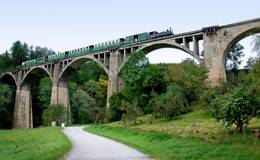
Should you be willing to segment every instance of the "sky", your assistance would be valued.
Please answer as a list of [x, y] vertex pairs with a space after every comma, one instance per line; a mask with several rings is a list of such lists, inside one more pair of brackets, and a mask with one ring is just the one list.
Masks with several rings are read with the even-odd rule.
[[[260, 12], [259, 8], [260, 4], [260, 0], [220, 0], [216, 1], [204, 0], [189, 1], [173, 0], [96, 0], [89, 1], [87, 0], [26, 0], [21, 1], [17, 0], [0, 0], [0, 54], [9, 49], [14, 41], [19, 40], [30, 45], [46, 47], [50, 48], [57, 52], [84, 47], [89, 45], [138, 33], [152, 31], [156, 30], [161, 31], [165, 30], [171, 27], [174, 33], [179, 33], [196, 30], [205, 27], [215, 25], [222, 25], [260, 17]], [[159, 61], [166, 61], [170, 59], [168, 53], [172, 51], [166, 49], [155, 52], [156, 53], [160, 52], [162, 55], [151, 53], [149, 57], [154, 57], [149, 60], [155, 63]], [[172, 59], [180, 59], [184, 58], [174, 51], [174, 52], [178, 56]]]

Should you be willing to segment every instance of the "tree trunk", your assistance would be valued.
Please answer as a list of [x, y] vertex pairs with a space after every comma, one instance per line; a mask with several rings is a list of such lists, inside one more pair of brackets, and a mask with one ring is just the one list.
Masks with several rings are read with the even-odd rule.
[[238, 119], [237, 123], [237, 127], [238, 127], [240, 133], [244, 133], [244, 128], [243, 123], [241, 119]]

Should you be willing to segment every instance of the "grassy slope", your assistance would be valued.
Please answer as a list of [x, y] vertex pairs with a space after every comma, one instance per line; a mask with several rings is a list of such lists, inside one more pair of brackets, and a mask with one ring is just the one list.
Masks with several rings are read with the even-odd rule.
[[35, 159], [40, 160], [48, 160], [57, 159], [62, 156], [70, 150], [71, 146], [67, 138], [63, 134], [59, 128], [38, 128], [40, 129], [22, 130], [0, 130], [0, 159], [7, 160], [35, 160]]
[[[185, 115], [183, 115], [171, 121], [167, 121], [162, 119], [153, 120], [150, 115], [139, 118], [139, 125], [135, 126], [127, 126], [120, 122], [113, 123], [103, 126], [94, 126], [87, 129], [88, 131], [114, 139], [132, 146], [156, 158], [172, 160], [175, 159], [217, 159], [238, 160], [236, 159], [256, 160], [260, 159], [260, 140], [258, 139], [251, 133], [244, 135], [235, 134], [231, 135], [227, 135], [220, 122], [217, 122], [211, 118], [202, 110], [198, 110]], [[256, 128], [260, 128], [260, 124], [259, 120], [253, 120], [250, 127]]]

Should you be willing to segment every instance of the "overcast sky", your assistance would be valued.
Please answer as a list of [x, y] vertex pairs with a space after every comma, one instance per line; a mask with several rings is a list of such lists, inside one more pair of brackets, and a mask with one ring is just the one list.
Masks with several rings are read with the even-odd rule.
[[[188, 1], [172, 0], [96, 0], [89, 1], [85, 0], [44, 0], [40, 1], [34, 0], [0, 0], [0, 51], [1, 53], [9, 49], [14, 41], [19, 40], [30, 45], [39, 46], [51, 48], [55, 51], [63, 51], [78, 48], [92, 44], [127, 36], [132, 34], [156, 30], [159, 31], [165, 30], [171, 26], [174, 32], [178, 33], [200, 29], [203, 27], [214, 25], [222, 25], [260, 17], [260, 12], [259, 8], [260, 4], [260, 0], [219, 0], [215, 1], [205, 0]], [[158, 56], [150, 60], [166, 60], [171, 59], [167, 56]]]

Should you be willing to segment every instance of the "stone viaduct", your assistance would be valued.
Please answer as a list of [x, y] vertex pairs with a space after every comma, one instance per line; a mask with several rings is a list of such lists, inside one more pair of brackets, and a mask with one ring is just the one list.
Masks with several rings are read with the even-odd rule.
[[[138, 42], [128, 45], [120, 46], [120, 48], [115, 48], [100, 52], [96, 52], [89, 54], [45, 64], [19, 70], [14, 70], [11, 72], [7, 72], [1, 73], [0, 78], [4, 79], [8, 78], [12, 80], [16, 87], [16, 94], [13, 121], [13, 128], [33, 128], [31, 95], [30, 90], [30, 85], [27, 83], [29, 75], [40, 70], [45, 71], [52, 81], [51, 104], [63, 104], [68, 113], [70, 113], [70, 108], [67, 81], [71, 73], [78, 67], [88, 61], [94, 61], [100, 65], [108, 75], [109, 79], [107, 98], [107, 107], [109, 107], [109, 98], [112, 94], [117, 92], [122, 84], [122, 81], [119, 75], [124, 65], [127, 61], [129, 56], [136, 51], [140, 50], [147, 54], [154, 50], [162, 48], [175, 48], [183, 51], [193, 56], [202, 65], [208, 69], [208, 80], [211, 86], [216, 86], [222, 83], [226, 80], [225, 63], [226, 55], [230, 48], [231, 47], [240, 40], [249, 35], [260, 32], [260, 18], [221, 26], [212, 26], [203, 28], [199, 30], [179, 34], [175, 34], [171, 36], [158, 38], [142, 42]], [[199, 42], [202, 43], [203, 48], [200, 48]]]

